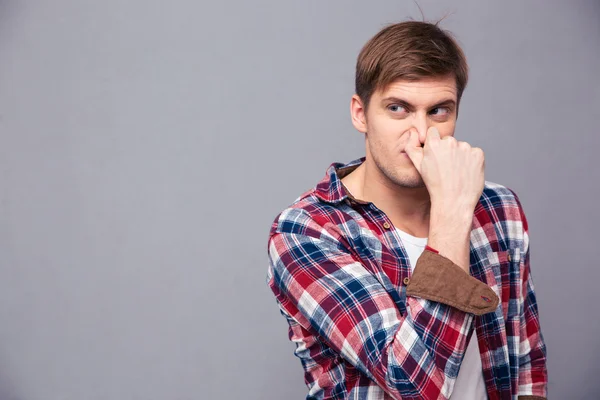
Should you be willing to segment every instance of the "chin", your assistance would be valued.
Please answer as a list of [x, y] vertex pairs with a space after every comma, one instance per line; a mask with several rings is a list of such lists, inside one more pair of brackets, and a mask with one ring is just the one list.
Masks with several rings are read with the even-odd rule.
[[377, 162], [379, 160], [375, 159], [375, 163], [380, 171], [385, 177], [387, 180], [400, 187], [409, 188], [421, 188], [426, 187], [421, 176], [410, 160], [408, 160], [409, 165], [407, 165], [403, 162], [386, 164]]
[[393, 183], [398, 186], [406, 188], [420, 188], [425, 187], [424, 181], [422, 179], [419, 173], [413, 167], [413, 170], [404, 172], [397, 173], [385, 174], [388, 179]]
[[420, 188], [425, 187], [425, 185], [423, 181], [420, 177], [416, 178], [410, 177], [402, 177], [404, 178], [393, 180], [393, 181], [396, 185], [407, 188]]

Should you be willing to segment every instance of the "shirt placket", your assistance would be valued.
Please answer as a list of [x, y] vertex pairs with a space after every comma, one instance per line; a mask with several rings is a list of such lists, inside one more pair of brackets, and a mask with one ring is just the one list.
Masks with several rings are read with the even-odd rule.
[[[373, 215], [373, 220], [380, 229], [378, 233], [386, 250], [388, 250], [394, 258], [396, 262], [389, 263], [395, 267], [396, 271], [389, 271], [389, 268], [384, 268], [383, 272], [390, 278], [399, 295], [399, 301], [397, 302], [401, 315], [405, 315], [407, 311], [406, 306], [406, 288], [412, 275], [409, 263], [408, 255], [397, 232], [391, 221], [383, 211], [378, 208], [372, 203], [369, 204], [370, 210]], [[394, 272], [394, 277], [389, 276], [389, 272]], [[382, 255], [384, 251], [382, 247]]]

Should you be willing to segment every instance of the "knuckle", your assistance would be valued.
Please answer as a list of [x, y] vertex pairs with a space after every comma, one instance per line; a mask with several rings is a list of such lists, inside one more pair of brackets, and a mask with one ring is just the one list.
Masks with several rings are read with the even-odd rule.
[[450, 145], [456, 145], [458, 141], [452, 136], [448, 136], [444, 137], [440, 140], [444, 141]]
[[458, 144], [461, 149], [469, 150], [471, 147], [469, 143], [464, 141], [459, 141]]
[[478, 147], [473, 147], [472, 150], [473, 154], [479, 157], [484, 158], [484, 153], [482, 149]]

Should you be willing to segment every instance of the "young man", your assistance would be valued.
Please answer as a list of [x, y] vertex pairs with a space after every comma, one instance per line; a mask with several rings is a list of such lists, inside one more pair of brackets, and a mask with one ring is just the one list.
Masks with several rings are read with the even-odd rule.
[[365, 134], [366, 156], [346, 164], [332, 163], [324, 179], [277, 216], [270, 230], [268, 282], [289, 325], [289, 336], [304, 367], [309, 399], [545, 399], [547, 395], [546, 349], [541, 332], [529, 261], [529, 241], [527, 220], [516, 194], [508, 188], [484, 180], [484, 153], [454, 138], [459, 101], [467, 82], [467, 64], [462, 50], [450, 36], [434, 24], [410, 21], [388, 26], [372, 38], [361, 51], [356, 65], [356, 93], [351, 100], [351, 118], [356, 129]]

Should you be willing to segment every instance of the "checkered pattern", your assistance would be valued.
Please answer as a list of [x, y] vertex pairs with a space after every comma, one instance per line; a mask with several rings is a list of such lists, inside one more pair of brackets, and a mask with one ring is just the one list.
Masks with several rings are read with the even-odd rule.
[[438, 302], [407, 296], [403, 279], [411, 276], [409, 261], [400, 238], [394, 229], [386, 229], [387, 216], [372, 203], [362, 204], [354, 201], [345, 194], [337, 170], [355, 166], [364, 161], [363, 157], [347, 164], [335, 163], [330, 166], [324, 179], [278, 215], [271, 228], [268, 245], [269, 263], [267, 281], [289, 326], [289, 339], [296, 344], [295, 354], [304, 367], [309, 399], [447, 399], [451, 395], [468, 340], [473, 335], [479, 344], [485, 382], [490, 399], [514, 399], [526, 395], [546, 398], [546, 350], [540, 328], [535, 294], [529, 264], [529, 243], [527, 221], [515, 192], [488, 181], [476, 210], [471, 237], [471, 275], [491, 287], [501, 300], [495, 312], [477, 316]]

